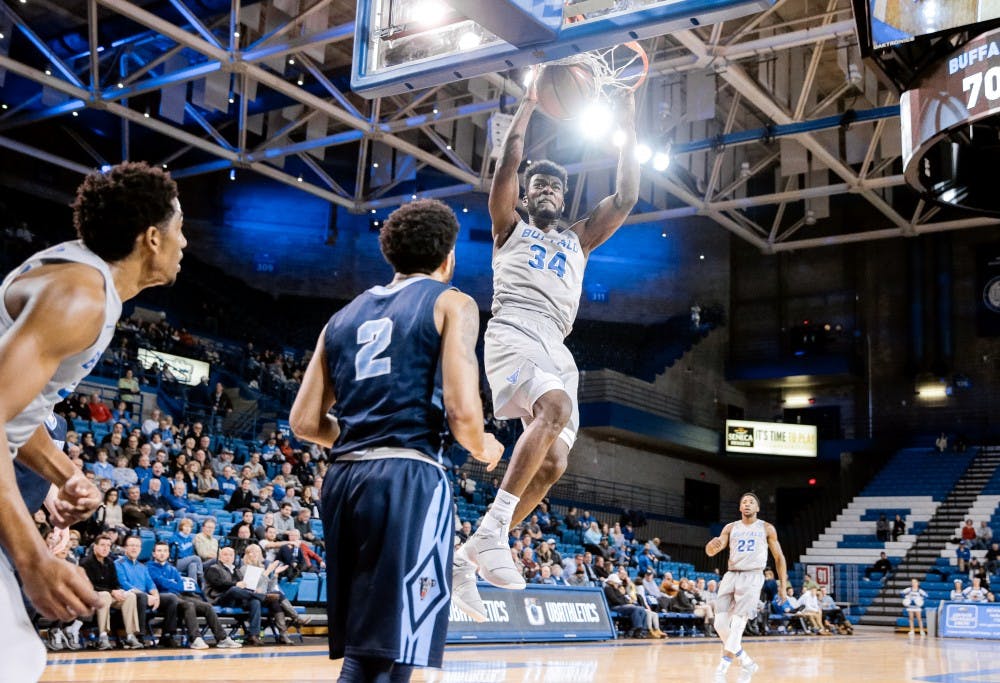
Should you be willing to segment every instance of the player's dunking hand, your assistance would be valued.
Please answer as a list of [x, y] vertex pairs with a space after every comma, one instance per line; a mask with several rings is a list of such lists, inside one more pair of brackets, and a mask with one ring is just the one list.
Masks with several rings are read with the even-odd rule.
[[537, 85], [542, 74], [545, 68], [544, 65], [534, 65], [531, 69], [529, 82], [525, 92], [524, 101], [537, 102]]
[[55, 526], [67, 527], [88, 518], [102, 503], [102, 497], [99, 489], [85, 476], [81, 470], [77, 470], [57, 491], [56, 495], [47, 497], [45, 503], [46, 507]]
[[78, 617], [89, 616], [101, 603], [84, 571], [63, 559], [59, 559], [49, 553], [45, 553], [32, 562], [30, 568], [20, 570], [24, 591], [34, 607], [47, 618], [63, 621], [72, 621]]
[[487, 432], [484, 436], [482, 451], [470, 453], [474, 459], [487, 464], [486, 471], [490, 472], [497, 466], [504, 452], [504, 446], [497, 440], [493, 434]]

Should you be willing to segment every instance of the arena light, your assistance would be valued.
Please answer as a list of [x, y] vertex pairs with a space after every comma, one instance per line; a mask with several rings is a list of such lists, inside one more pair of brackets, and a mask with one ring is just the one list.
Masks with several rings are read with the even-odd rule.
[[415, 23], [425, 26], [435, 25], [442, 22], [447, 15], [450, 9], [448, 5], [438, 0], [423, 0], [414, 4], [409, 15], [414, 18]]
[[231, 169], [229, 173], [229, 178], [232, 182], [236, 180], [236, 171], [235, 169]]
[[949, 394], [949, 388], [944, 384], [937, 383], [933, 384], [926, 384], [917, 386], [917, 394], [921, 400], [934, 400], [947, 398]]
[[624, 130], [620, 129], [616, 129], [612, 136], [612, 143], [615, 147], [620, 148], [625, 144], [626, 140], [626, 134]]
[[639, 163], [642, 164], [649, 162], [653, 155], [653, 153], [650, 147], [644, 143], [641, 143], [636, 146], [635, 151], [636, 158]]
[[458, 43], [460, 50], [465, 51], [470, 50], [480, 45], [482, 39], [480, 35], [472, 31], [468, 31], [460, 36]]
[[584, 137], [591, 139], [598, 139], [604, 137], [611, 126], [613, 121], [613, 115], [609, 107], [601, 101], [590, 103], [581, 114], [579, 121]]
[[664, 151], [660, 151], [655, 154], [653, 158], [653, 166], [654, 170], [661, 172], [665, 171], [669, 166], [671, 161], [670, 154]]
[[784, 403], [784, 407], [806, 407], [814, 403], [814, 399], [810, 396], [806, 394], [790, 394], [785, 396]]

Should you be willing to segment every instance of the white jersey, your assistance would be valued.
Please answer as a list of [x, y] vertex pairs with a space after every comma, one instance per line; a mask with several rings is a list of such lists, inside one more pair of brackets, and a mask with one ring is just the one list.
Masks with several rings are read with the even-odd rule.
[[730, 527], [729, 542], [729, 569], [733, 571], [760, 571], [764, 569], [767, 563], [767, 555], [768, 551], [765, 522], [759, 519], [748, 526], [741, 521], [736, 522]]
[[5, 333], [15, 324], [4, 303], [7, 290], [14, 280], [31, 270], [43, 265], [62, 262], [73, 262], [87, 264], [100, 271], [104, 277], [106, 299], [104, 324], [100, 334], [94, 343], [85, 350], [62, 361], [40, 394], [33, 399], [23, 411], [6, 424], [6, 435], [13, 455], [19, 447], [24, 444], [51, 413], [54, 406], [72, 393], [82, 379], [89, 375], [114, 335], [116, 324], [121, 314], [122, 302], [114, 285], [113, 278], [107, 263], [91, 251], [80, 240], [62, 243], [37, 253], [8, 275], [0, 286], [0, 335]]
[[494, 291], [492, 309], [493, 317], [520, 316], [526, 313], [531, 317], [543, 316], [555, 322], [565, 338], [570, 332], [578, 311], [587, 259], [577, 234], [569, 229], [543, 231], [519, 220], [504, 244], [493, 255]]

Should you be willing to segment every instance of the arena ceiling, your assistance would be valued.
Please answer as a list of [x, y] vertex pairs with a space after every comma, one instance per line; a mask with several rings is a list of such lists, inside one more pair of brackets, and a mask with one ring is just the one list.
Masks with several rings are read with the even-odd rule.
[[[251, 171], [361, 214], [395, 206], [415, 196], [457, 198], [487, 191], [492, 170], [488, 130], [492, 113], [510, 109], [521, 92], [518, 73], [493, 74], [412, 93], [369, 100], [349, 91], [355, 5], [352, 0], [167, 0], [0, 0], [0, 148], [81, 173], [124, 158], [142, 158], [166, 165], [177, 178]], [[666, 170], [643, 169], [643, 202], [630, 224], [705, 216], [766, 253], [998, 224], [997, 219], [938, 213], [906, 188], [900, 169], [898, 94], [884, 87], [859, 59], [849, 0], [778, 0], [770, 11], [645, 41], [652, 60], [650, 77], [639, 93], [640, 135], [654, 146], [671, 144], [674, 158]], [[568, 164], [574, 189], [567, 202], [573, 215], [587, 207], [585, 192], [611, 185], [615, 154], [583, 148]], [[565, 142], [565, 129], [542, 123], [529, 140], [528, 156], [548, 154]], [[842, 221], [829, 203], [848, 194], [865, 203], [864, 221]]]

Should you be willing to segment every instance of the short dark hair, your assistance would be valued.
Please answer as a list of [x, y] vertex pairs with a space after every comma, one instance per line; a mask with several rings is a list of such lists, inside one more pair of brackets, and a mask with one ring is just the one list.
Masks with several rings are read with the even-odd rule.
[[161, 540], [154, 542], [154, 549], [157, 547], [162, 546], [167, 547], [169, 550], [169, 545], [170, 544], [165, 541]]
[[179, 195], [176, 184], [167, 172], [142, 162], [123, 162], [104, 172], [94, 172], [87, 176], [79, 187], [72, 205], [74, 225], [78, 235], [87, 247], [105, 261], [114, 262], [124, 259], [132, 252], [137, 237], [151, 226], [162, 226], [170, 219], [174, 211], [171, 202]]
[[563, 192], [566, 193], [568, 182], [568, 172], [564, 167], [552, 161], [543, 159], [533, 163], [524, 170], [523, 175], [523, 186], [526, 190], [532, 176], [541, 174], [553, 176], [561, 179]]
[[754, 492], [748, 491], [746, 492], [745, 492], [740, 496], [740, 500], [745, 497], [749, 496], [755, 499], [758, 504], [758, 507], [760, 507], [760, 499]]
[[396, 272], [404, 274], [419, 273], [429, 274], [440, 267], [455, 246], [459, 227], [458, 220], [451, 208], [436, 199], [414, 200], [402, 206], [390, 214], [380, 232], [379, 241], [383, 256]]

